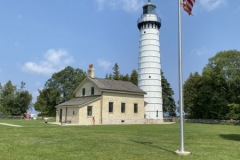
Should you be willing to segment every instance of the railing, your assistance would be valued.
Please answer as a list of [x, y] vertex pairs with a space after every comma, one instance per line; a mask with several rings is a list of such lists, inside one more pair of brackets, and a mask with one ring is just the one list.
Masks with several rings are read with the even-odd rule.
[[158, 17], [146, 17], [142, 18], [142, 17], [138, 19], [137, 22], [138, 24], [143, 22], [154, 21], [152, 22], [157, 22], [161, 23], [161, 19]]

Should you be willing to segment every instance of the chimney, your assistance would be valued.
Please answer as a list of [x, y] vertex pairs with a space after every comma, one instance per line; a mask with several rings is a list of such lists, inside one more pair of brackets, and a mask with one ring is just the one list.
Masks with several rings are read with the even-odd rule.
[[88, 72], [88, 76], [91, 78], [95, 78], [94, 71], [93, 64], [90, 64], [89, 67]]

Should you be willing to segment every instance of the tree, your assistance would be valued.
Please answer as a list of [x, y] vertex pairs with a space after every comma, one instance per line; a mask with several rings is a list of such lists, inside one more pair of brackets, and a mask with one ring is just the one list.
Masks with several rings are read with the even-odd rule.
[[174, 93], [167, 80], [163, 74], [163, 72], [161, 72], [162, 82], [162, 90], [163, 106], [163, 110], [164, 112], [168, 112], [170, 116], [176, 116], [176, 105], [173, 97]]
[[17, 115], [25, 113], [26, 111], [29, 107], [31, 103], [32, 99], [32, 95], [26, 90], [24, 90], [25, 86], [25, 83], [23, 82], [21, 82], [21, 88], [16, 92], [15, 107], [15, 112]]
[[126, 81], [130, 81], [130, 78], [128, 74], [127, 73], [124, 77], [124, 75], [120, 75], [120, 80]]
[[57, 73], [54, 73], [50, 79], [45, 83], [45, 89], [56, 89], [60, 94], [61, 95], [60, 102], [63, 102], [68, 100], [74, 97], [73, 92], [80, 83], [86, 77], [86, 73], [84, 72], [80, 69], [75, 69], [69, 66], [66, 67], [66, 68], [61, 71]]
[[113, 79], [116, 80], [120, 80], [120, 74], [119, 67], [117, 63], [116, 62], [113, 68], [112, 67], [113, 71]]
[[[194, 72], [196, 73], [190, 73], [190, 75], [186, 82], [185, 82], [183, 87], [184, 95], [183, 93], [184, 99], [184, 112], [192, 116], [193, 115], [195, 114], [195, 111], [194, 109], [198, 109], [198, 107], [194, 108], [197, 104], [198, 103], [197, 100], [199, 89], [201, 78], [201, 74], [200, 76], [198, 72]], [[197, 111], [196, 111], [197, 114], [199, 112]]]
[[130, 80], [133, 84], [138, 85], [138, 74], [136, 70], [134, 70], [136, 69], [132, 70], [132, 72], [130, 76]]
[[16, 90], [16, 86], [13, 85], [11, 81], [9, 81], [2, 87], [1, 96], [1, 100], [2, 112], [7, 115], [11, 115], [12, 113], [12, 111], [14, 107], [14, 103]]
[[228, 50], [230, 51], [225, 51], [219, 52], [213, 57], [209, 59], [209, 61], [207, 65], [203, 70], [203, 72], [213, 72], [213, 74], [215, 74], [218, 79], [218, 80], [223, 79], [226, 83], [229, 90], [229, 102], [232, 103], [240, 103], [240, 97], [239, 99], [240, 91], [240, 52], [236, 50]]
[[34, 106], [36, 110], [42, 111], [41, 112], [41, 114], [45, 116], [55, 116], [56, 112], [55, 106], [60, 103], [61, 99], [61, 97], [60, 92], [56, 89], [50, 88], [46, 88], [40, 91], [39, 89], [39, 96], [37, 97], [37, 101]]
[[32, 100], [32, 95], [26, 90], [24, 90], [25, 84], [24, 82], [21, 82], [21, 88], [19, 89], [14, 85], [13, 85], [11, 81], [9, 81], [2, 87], [1, 85], [0, 90], [0, 106], [1, 112], [2, 112], [6, 115], [20, 115], [26, 112]]
[[39, 95], [35, 104], [35, 108], [39, 110], [44, 114], [50, 116], [55, 115], [55, 106], [60, 103], [64, 102], [73, 98], [74, 97], [73, 92], [86, 76], [86, 73], [82, 71], [84, 70], [79, 69], [75, 69], [69, 66], [66, 67], [66, 68], [61, 71], [57, 73], [54, 73], [50, 79], [48, 79], [42, 91], [39, 90]]
[[238, 111], [237, 107], [240, 103], [240, 52], [235, 50], [230, 50], [217, 53], [214, 57], [210, 58], [208, 63], [203, 69], [202, 75], [195, 74], [190, 76], [187, 80], [184, 85], [184, 99], [185, 109], [189, 114], [190, 118], [216, 119], [227, 119], [234, 118], [238, 117]]
[[240, 104], [230, 104], [228, 105], [229, 107], [229, 111], [226, 116], [228, 119], [238, 119], [239, 121], [240, 117]]

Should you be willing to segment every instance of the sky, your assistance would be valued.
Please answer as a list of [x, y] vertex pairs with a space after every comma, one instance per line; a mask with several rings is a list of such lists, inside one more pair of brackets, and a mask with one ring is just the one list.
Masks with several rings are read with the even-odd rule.
[[[55, 73], [69, 66], [87, 71], [89, 64], [93, 64], [95, 69], [95, 76], [99, 78], [105, 78], [106, 73], [111, 73], [115, 62], [119, 65], [120, 74], [131, 74], [132, 70], [138, 68], [138, 60], [139, 32], [137, 26], [137, 20], [142, 16], [142, 7], [148, 0], [0, 0], [0, 82], [3, 86], [10, 79], [15, 86], [16, 84], [19, 88], [22, 81], [26, 83], [26, 89], [33, 95], [33, 103], [38, 95], [38, 90], [43, 89], [46, 81]], [[198, 72], [201, 73], [204, 66], [208, 63], [208, 59], [214, 56], [217, 52], [222, 51], [235, 49], [240, 50], [240, 0], [195, 0], [196, 2], [192, 12], [194, 16], [189, 16], [186, 12], [182, 10], [182, 42], [183, 76], [184, 81], [188, 78], [190, 73]], [[178, 0], [150, 0], [157, 6], [157, 14], [161, 18], [160, 39], [161, 66], [165, 76], [173, 89], [175, 101], [179, 100], [178, 55]]]

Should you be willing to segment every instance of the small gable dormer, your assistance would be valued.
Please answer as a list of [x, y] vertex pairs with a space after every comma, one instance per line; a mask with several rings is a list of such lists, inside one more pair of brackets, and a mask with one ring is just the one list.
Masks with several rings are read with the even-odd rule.
[[101, 95], [101, 90], [91, 79], [93, 78], [88, 77], [87, 76], [77, 88], [74, 92], [76, 98], [77, 97], [90, 96]]

